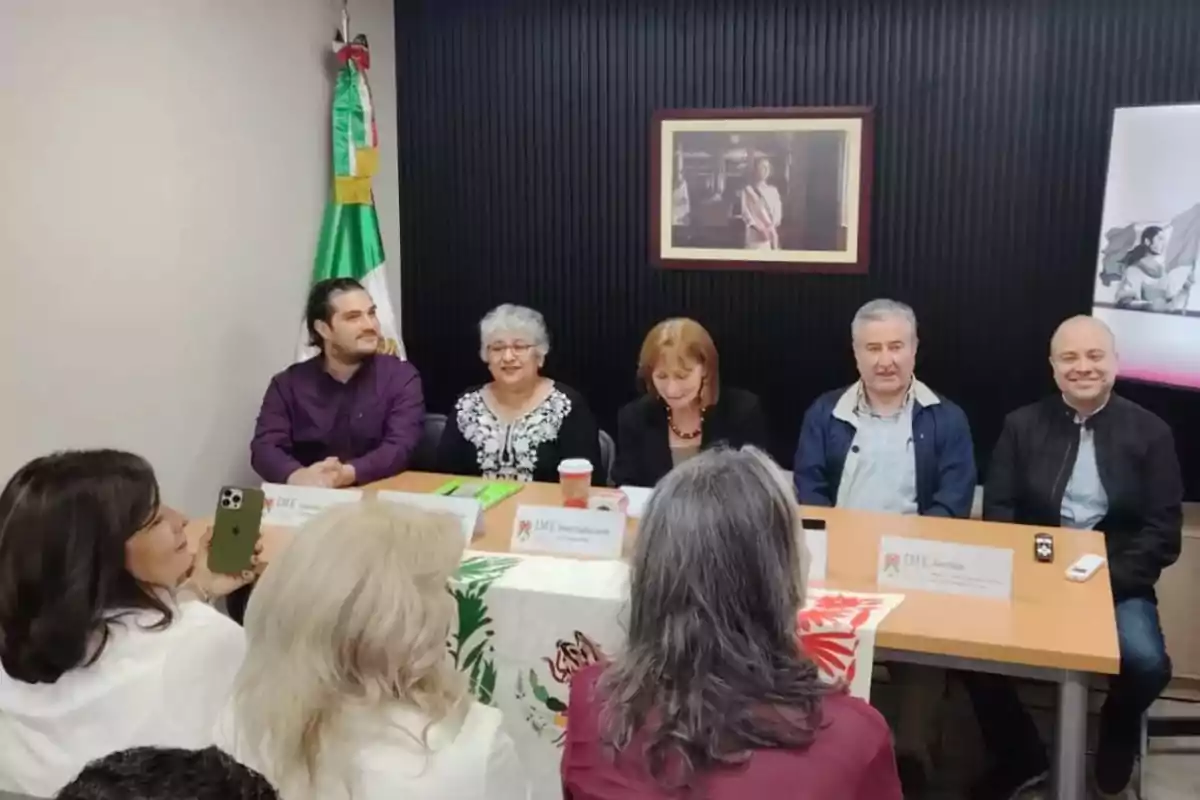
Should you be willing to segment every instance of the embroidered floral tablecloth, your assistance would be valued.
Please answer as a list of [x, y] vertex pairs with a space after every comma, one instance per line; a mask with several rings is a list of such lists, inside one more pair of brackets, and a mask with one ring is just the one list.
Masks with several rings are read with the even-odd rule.
[[[452, 588], [458, 603], [458, 622], [448, 643], [457, 666], [469, 675], [475, 697], [502, 710], [507, 728], [534, 783], [536, 800], [560, 799], [559, 752], [565, 734], [569, 680], [576, 670], [618, 650], [624, 637], [621, 621], [627, 604], [628, 566], [620, 561], [593, 561], [467, 552]], [[853, 695], [869, 698], [875, 635], [878, 625], [903, 600], [903, 595], [836, 592], [810, 588], [807, 606], [800, 612], [796, 628], [804, 647], [829, 682], [844, 682]]]

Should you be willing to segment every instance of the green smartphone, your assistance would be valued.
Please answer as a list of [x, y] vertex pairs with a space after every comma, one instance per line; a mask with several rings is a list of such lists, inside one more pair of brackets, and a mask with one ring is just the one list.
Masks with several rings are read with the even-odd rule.
[[261, 489], [226, 486], [221, 489], [214, 520], [207, 567], [214, 573], [237, 574], [252, 567], [252, 561], [255, 547], [260, 535], [265, 495]]

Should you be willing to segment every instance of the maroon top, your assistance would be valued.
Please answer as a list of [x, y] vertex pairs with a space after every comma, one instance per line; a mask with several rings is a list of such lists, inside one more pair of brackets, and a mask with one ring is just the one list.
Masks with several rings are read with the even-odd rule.
[[[768, 797], [774, 800], [903, 800], [890, 732], [880, 713], [860, 699], [841, 693], [828, 696], [823, 703], [823, 724], [812, 744], [805, 750], [762, 749], [754, 752], [746, 764], [709, 773], [690, 797], [694, 800], [745, 800]], [[622, 752], [614, 761], [599, 735], [600, 704], [594, 689], [603, 666], [595, 665], [579, 672], [572, 680], [566, 737], [562, 761], [564, 800], [667, 800], [677, 797], [657, 786], [640, 757], [638, 744]]]

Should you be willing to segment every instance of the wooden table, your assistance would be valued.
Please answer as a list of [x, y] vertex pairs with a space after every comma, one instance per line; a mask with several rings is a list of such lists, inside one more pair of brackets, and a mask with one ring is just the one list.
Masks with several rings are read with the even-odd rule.
[[[1119, 661], [1113, 601], [1106, 571], [1082, 585], [1065, 580], [1064, 569], [1084, 553], [1105, 553], [1102, 533], [1054, 529], [1056, 560], [1053, 564], [1037, 564], [1032, 555], [1034, 528], [973, 521], [879, 514], [826, 508], [802, 507], [803, 516], [826, 520], [828, 535], [828, 569], [824, 587], [849, 591], [889, 591], [876, 583], [879, 538], [890, 535], [1014, 549], [1012, 602], [906, 590], [904, 603], [886, 618], [877, 633], [878, 652], [883, 659], [1049, 680], [1059, 685], [1058, 732], [1055, 754], [1057, 797], [1064, 800], [1084, 799], [1088, 677], [1090, 673], [1116, 674]], [[483, 531], [472, 541], [471, 550], [507, 552], [517, 505], [559, 505], [560, 495], [557, 484], [531, 484], [485, 513]], [[450, 476], [409, 471], [367, 488], [426, 493], [445, 483]], [[286, 531], [263, 533], [266, 560], [288, 541]], [[636, 534], [636, 520], [630, 521], [625, 550]]]

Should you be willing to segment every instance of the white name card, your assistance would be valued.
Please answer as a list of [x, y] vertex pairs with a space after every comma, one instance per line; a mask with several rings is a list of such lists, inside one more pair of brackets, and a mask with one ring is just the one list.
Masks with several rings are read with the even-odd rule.
[[358, 502], [362, 497], [362, 491], [355, 489], [333, 489], [264, 483], [262, 487], [265, 496], [263, 524], [280, 526], [297, 527], [327, 508], [347, 503]]
[[475, 532], [482, 522], [481, 505], [477, 499], [462, 497], [455, 497], [426, 493], [414, 493], [394, 491], [379, 491], [377, 496], [380, 500], [414, 506], [425, 510], [452, 514], [459, 519], [465, 542], [469, 545]]
[[531, 552], [616, 559], [620, 558], [626, 529], [626, 516], [620, 512], [533, 506], [518, 506], [511, 538], [511, 550], [517, 552]]
[[809, 552], [809, 561], [807, 575], [808, 581], [825, 581], [827, 576], [828, 548], [827, 529], [804, 529], [804, 540]]
[[1010, 600], [1012, 592], [1013, 553], [1011, 549], [890, 536], [882, 536], [880, 541], [877, 582], [880, 587], [918, 590]]
[[627, 513], [631, 518], [639, 519], [643, 516], [646, 504], [647, 504], [652, 493], [652, 489], [643, 487], [627, 486], [620, 486], [620, 490], [625, 493], [628, 499]]

